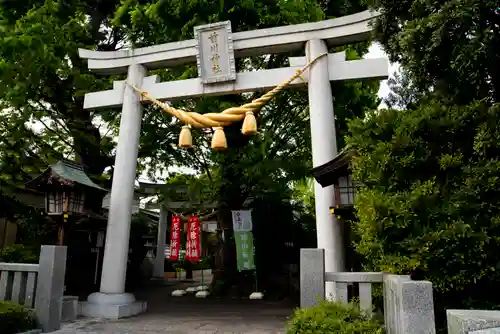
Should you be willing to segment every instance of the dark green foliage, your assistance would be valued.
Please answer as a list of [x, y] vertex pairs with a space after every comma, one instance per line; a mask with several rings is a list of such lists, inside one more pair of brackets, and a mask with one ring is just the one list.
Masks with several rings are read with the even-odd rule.
[[38, 328], [35, 315], [33, 310], [27, 309], [19, 305], [8, 302], [0, 301], [0, 333], [5, 334], [15, 334]]
[[399, 62], [408, 72], [411, 79], [421, 91], [429, 91], [430, 87], [462, 104], [467, 104], [476, 99], [487, 98], [491, 101], [500, 102], [500, 10], [497, 0], [447, 0], [443, 1], [423, 0], [366, 0], [372, 7], [381, 11], [383, 15], [376, 21], [377, 37], [393, 62]]
[[328, 333], [351, 334], [359, 333], [368, 334], [380, 334], [384, 333], [383, 324], [373, 318], [367, 316], [360, 311], [358, 306], [352, 303], [346, 304], [342, 304], [335, 302], [323, 301], [315, 307], [297, 309], [292, 316], [286, 330], [286, 334], [321, 334]]
[[375, 23], [377, 37], [392, 60], [401, 62], [402, 74], [390, 82], [393, 92], [386, 101], [389, 106], [407, 110], [383, 110], [372, 114], [364, 120], [357, 120], [349, 125], [353, 135], [347, 140], [358, 154], [353, 163], [353, 172], [361, 184], [357, 206], [359, 222], [356, 226], [360, 239], [357, 245], [358, 251], [365, 256], [367, 269], [411, 274], [416, 278], [430, 279], [435, 288], [435, 299], [438, 321], [443, 320], [444, 308], [497, 308], [500, 301], [491, 291], [500, 282], [498, 257], [500, 216], [498, 183], [500, 179], [500, 133], [498, 129], [500, 117], [500, 15], [498, 1], [469, 0], [447, 1], [411, 0], [395, 1], [385, 0], [368, 0], [369, 5], [383, 13]]
[[17, 263], [38, 263], [39, 257], [39, 249], [35, 251], [20, 244], [13, 244], [15, 245], [4, 247], [0, 254], [0, 262]]
[[500, 299], [491, 293], [491, 287], [500, 283], [498, 252], [500, 245], [500, 106], [478, 103], [460, 107], [430, 102], [412, 111], [382, 110], [372, 114], [367, 119], [353, 121], [350, 126], [352, 135], [347, 141], [358, 154], [352, 165], [354, 176], [361, 184], [356, 206], [359, 220], [355, 227], [360, 238], [356, 249], [365, 257], [367, 270], [412, 274], [416, 278], [430, 280], [435, 287], [438, 307], [489, 307], [500, 304]]
[[17, 238], [19, 243], [34, 249], [34, 248], [38, 248], [42, 245], [56, 244], [57, 240], [57, 225], [51, 217], [43, 214], [40, 210], [31, 208], [31, 209], [22, 211], [16, 221], [18, 228]]

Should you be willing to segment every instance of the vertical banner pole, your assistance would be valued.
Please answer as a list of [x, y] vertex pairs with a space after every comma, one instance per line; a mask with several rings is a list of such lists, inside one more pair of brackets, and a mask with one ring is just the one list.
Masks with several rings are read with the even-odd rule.
[[[181, 216], [172, 216], [171, 238], [170, 239], [170, 255], [169, 257], [170, 261], [174, 261], [178, 262], [180, 260], [181, 230]], [[178, 297], [182, 296], [186, 294], [186, 290], [177, 289], [172, 292], [172, 296]], [[176, 279], [177, 277], [177, 269], [176, 271]]]
[[255, 291], [257, 292], [259, 291], [258, 287], [258, 283], [257, 268], [256, 270], [257, 266], [255, 264], [255, 244], [253, 248], [254, 260], [254, 268], [255, 266], [254, 273], [255, 287]]
[[204, 270], [202, 265], [201, 274], [201, 286], [204, 287]]

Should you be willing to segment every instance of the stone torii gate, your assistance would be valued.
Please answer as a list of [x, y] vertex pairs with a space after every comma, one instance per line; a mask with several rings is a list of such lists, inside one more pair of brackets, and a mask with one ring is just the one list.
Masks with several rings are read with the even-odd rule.
[[[118, 318], [137, 314], [145, 310], [147, 304], [135, 300], [134, 296], [125, 292], [125, 282], [133, 193], [142, 114], [141, 97], [131, 85], [138, 87], [156, 99], [169, 101], [211, 95], [237, 94], [257, 90], [270, 90], [292, 76], [311, 60], [328, 52], [327, 47], [368, 40], [371, 33], [370, 20], [377, 14], [366, 11], [359, 13], [325, 21], [242, 32], [232, 33], [230, 21], [195, 27], [195, 39], [121, 51], [103, 52], [79, 49], [80, 57], [87, 60], [89, 70], [105, 75], [128, 73], [127, 81], [115, 81], [112, 90], [89, 93], [85, 95], [84, 108], [122, 107], [122, 111], [111, 196], [100, 291], [90, 295], [87, 302], [82, 304], [82, 315], [94, 317]], [[338, 81], [368, 79], [384, 79], [388, 77], [388, 61], [384, 59], [368, 59], [347, 61], [344, 51], [317, 60], [303, 75], [304, 81], [298, 79], [291, 82], [290, 86], [308, 85], [312, 142], [313, 166], [319, 166], [333, 159], [337, 154], [332, 93], [330, 81]], [[333, 186], [322, 188], [316, 181], [315, 186], [317, 237], [318, 247], [325, 250], [326, 271], [339, 272], [344, 270], [344, 252], [339, 222], [328, 210], [335, 205]], [[237, 73], [235, 69], [235, 58], [271, 54], [283, 53], [304, 49], [306, 57], [290, 57], [290, 67]], [[149, 70], [172, 67], [197, 61], [199, 78], [159, 83], [158, 76], [147, 76]], [[334, 286], [326, 286], [326, 295], [334, 296]], [[209, 43], [214, 32], [218, 39], [218, 44]]]

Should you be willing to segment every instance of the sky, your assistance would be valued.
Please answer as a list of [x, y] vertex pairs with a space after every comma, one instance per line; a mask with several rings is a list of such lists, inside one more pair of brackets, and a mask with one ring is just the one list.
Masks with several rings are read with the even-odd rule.
[[[382, 49], [381, 45], [377, 43], [373, 43], [369, 49], [369, 52], [363, 57], [369, 59], [374, 58], [387, 58], [387, 56], [383, 50]], [[387, 97], [390, 91], [388, 86], [387, 84], [387, 80], [383, 80], [381, 83], [379, 90], [378, 95], [381, 98]], [[399, 68], [399, 64], [390, 64], [389, 62], [389, 74], [392, 78], [394, 72], [397, 72]]]

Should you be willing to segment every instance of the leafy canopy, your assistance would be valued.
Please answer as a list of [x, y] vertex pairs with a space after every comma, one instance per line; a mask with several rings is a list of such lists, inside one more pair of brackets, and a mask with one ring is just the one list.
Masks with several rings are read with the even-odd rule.
[[429, 279], [436, 289], [438, 311], [448, 307], [490, 307], [498, 304], [498, 298], [491, 295], [491, 287], [498, 284], [500, 264], [496, 253], [499, 246], [500, 217], [498, 188], [500, 155], [498, 62], [500, 51], [498, 3], [491, 1], [449, 1], [433, 2], [425, 0], [397, 1], [373, 0], [368, 3], [383, 14], [375, 22], [378, 38], [393, 61], [400, 61], [403, 72], [391, 82], [393, 92], [387, 101], [389, 105], [404, 110], [380, 110], [349, 123], [350, 135], [347, 142], [357, 154], [352, 163], [353, 175], [360, 185], [356, 207], [359, 220], [355, 225], [359, 239], [356, 248], [364, 256], [367, 269], [412, 274], [416, 279]]
[[392, 62], [399, 62], [408, 72], [412, 81], [420, 89], [428, 92], [431, 88], [440, 92], [460, 103], [466, 104], [476, 99], [486, 98], [490, 101], [500, 102], [500, 8], [496, 0], [446, 0], [442, 1], [422, 0], [365, 0], [371, 7], [380, 11], [382, 15], [375, 23], [377, 40], [382, 43]]

